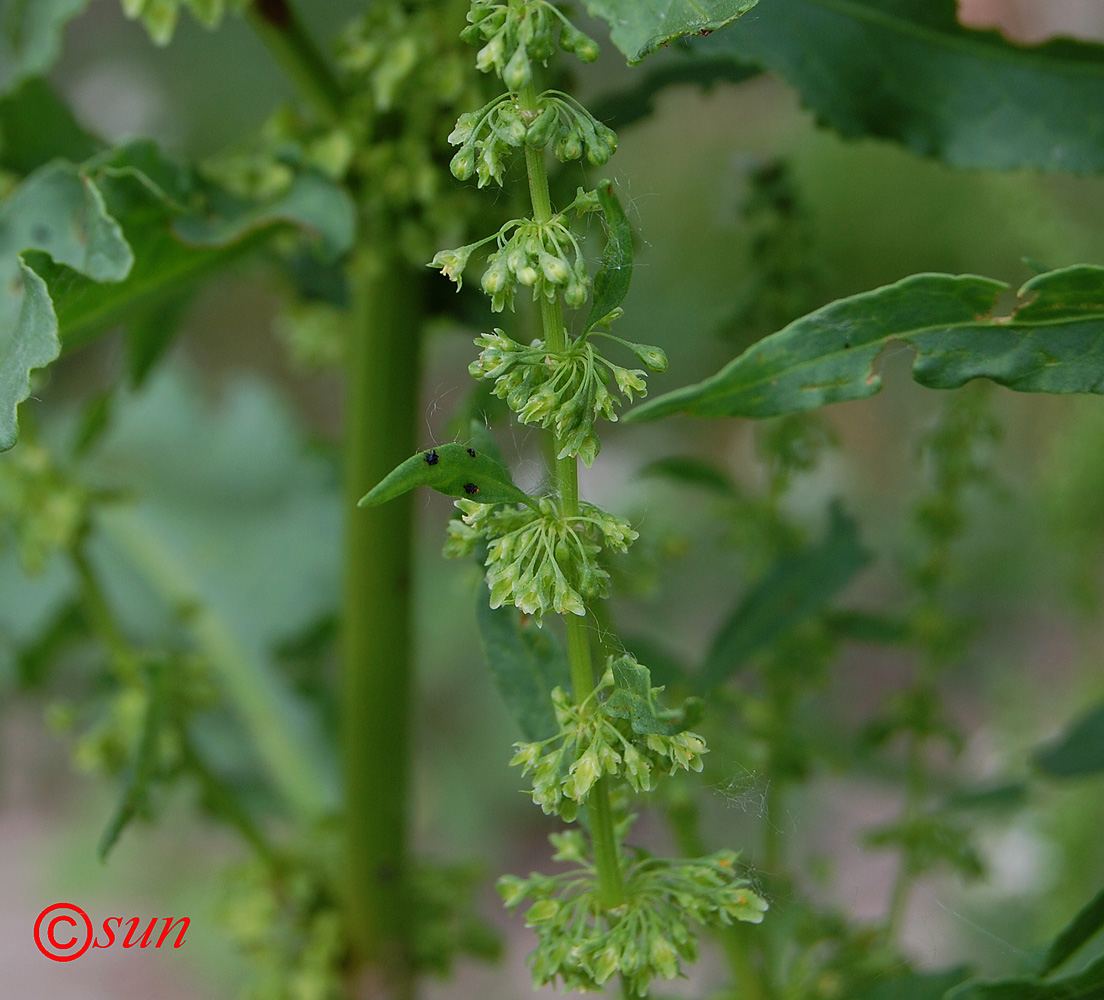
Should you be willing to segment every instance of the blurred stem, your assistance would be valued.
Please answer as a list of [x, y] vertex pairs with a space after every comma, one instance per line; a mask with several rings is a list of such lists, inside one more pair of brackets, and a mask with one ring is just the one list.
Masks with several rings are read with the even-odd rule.
[[413, 493], [376, 508], [357, 509], [357, 499], [415, 451], [415, 418], [419, 386], [419, 339], [422, 276], [403, 266], [390, 252], [361, 250], [351, 265], [353, 308], [345, 422], [345, 565], [341, 655], [341, 732], [345, 787], [347, 901], [354, 943], [362, 959], [387, 970], [400, 997], [412, 989], [407, 949], [409, 908], [405, 897], [412, 676], [411, 569]]
[[277, 62], [321, 120], [329, 124], [335, 124], [340, 120], [343, 101], [342, 88], [321, 52], [309, 36], [289, 0], [252, 0], [246, 8], [247, 19]]
[[[589, 795], [587, 811], [602, 903], [609, 910], [623, 903], [624, 895], [619, 853], [614, 827], [607, 778], [602, 777], [595, 783]], [[573, 689], [576, 700], [581, 702], [596, 686], [586, 623], [575, 616], [568, 615], [564, 618]], [[525, 151], [527, 172], [533, 209], [533, 219], [538, 223], [547, 223], [553, 218], [543, 151], [527, 147]], [[555, 470], [562, 511], [565, 517], [577, 517], [579, 512], [578, 471], [576, 458], [556, 458]], [[562, 351], [568, 346], [559, 297], [550, 301], [541, 295], [540, 312], [545, 345], [552, 351]], [[532, 115], [537, 109], [537, 95], [531, 82], [519, 93], [519, 107]], [[555, 446], [557, 454], [561, 445], [557, 439]]]
[[[914, 820], [919, 813], [927, 788], [927, 775], [924, 767], [923, 752], [923, 741], [915, 734], [909, 734], [906, 798], [899, 823], [904, 824]], [[907, 909], [915, 874], [912, 852], [905, 847], [902, 851], [900, 865], [891, 892], [887, 920], [887, 935], [891, 941], [896, 939], [902, 928]]]

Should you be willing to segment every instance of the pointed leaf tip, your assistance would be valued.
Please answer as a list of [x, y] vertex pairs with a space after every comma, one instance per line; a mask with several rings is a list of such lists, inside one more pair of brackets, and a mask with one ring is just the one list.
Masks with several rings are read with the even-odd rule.
[[457, 442], [420, 451], [397, 467], [358, 502], [358, 507], [376, 506], [393, 499], [419, 486], [427, 486], [451, 497], [489, 504], [508, 503], [533, 503], [532, 498], [514, 485], [507, 469], [492, 456]]

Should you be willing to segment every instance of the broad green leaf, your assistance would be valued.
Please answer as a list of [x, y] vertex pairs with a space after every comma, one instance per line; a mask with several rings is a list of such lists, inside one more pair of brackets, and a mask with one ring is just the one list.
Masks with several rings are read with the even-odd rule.
[[611, 667], [615, 686], [605, 704], [605, 709], [611, 716], [629, 721], [633, 732], [641, 735], [654, 734], [671, 736], [690, 728], [700, 720], [703, 706], [699, 698], [687, 699], [681, 712], [660, 709], [656, 703], [656, 695], [661, 689], [652, 687], [650, 671], [628, 654], [615, 659]]
[[428, 486], [449, 496], [490, 504], [505, 503], [533, 503], [532, 499], [514, 485], [506, 468], [491, 456], [456, 442], [421, 451], [404, 462], [359, 500], [358, 506], [375, 506], [391, 500], [419, 486]]
[[1099, 112], [1099, 96], [1104, 86], [1104, 46], [1063, 40], [1030, 47], [1013, 44], [995, 32], [970, 30], [957, 23], [955, 0], [771, 0], [758, 6], [755, 13], [710, 40], [708, 50], [720, 49], [778, 73], [795, 87], [820, 120], [849, 138], [878, 137], [900, 142], [918, 154], [936, 157], [954, 166], [996, 169], [1029, 167], [1084, 174], [1104, 170], [1104, 120]]
[[790, 630], [820, 612], [868, 561], [869, 556], [860, 545], [856, 523], [835, 504], [832, 509], [828, 532], [822, 542], [780, 560], [768, 574], [744, 596], [716, 636], [698, 677], [698, 684], [707, 691], [722, 683], [753, 656]]
[[997, 296], [1008, 286], [1000, 282], [972, 275], [918, 274], [888, 286], [837, 301], [799, 319], [756, 344], [708, 380], [664, 395], [627, 413], [627, 420], [646, 420], [671, 415], [767, 417], [875, 395], [881, 388], [876, 359], [890, 341], [900, 340], [917, 350], [912, 377], [927, 388], [952, 389], [981, 376], [1018, 391], [1058, 393], [1104, 393], [1104, 268], [1082, 264], [1034, 277], [1019, 290], [1021, 303], [1010, 316], [991, 316]]
[[0, 22], [3, 30], [0, 45], [0, 92], [11, 89], [28, 77], [43, 75], [52, 67], [60, 54], [63, 34], [68, 22], [83, 12], [88, 5], [88, 0], [0, 0]]
[[570, 689], [570, 674], [564, 650], [548, 629], [539, 629], [531, 623], [527, 623], [516, 609], [509, 607], [491, 609], [489, 601], [489, 591], [484, 583], [478, 596], [476, 613], [481, 646], [500, 694], [526, 740], [539, 742], [559, 731], [549, 694], [555, 686]]
[[1039, 974], [1043, 976], [1047, 976], [1064, 964], [1104, 927], [1104, 887], [1078, 911], [1074, 918], [1057, 936], [1050, 945]]
[[1055, 980], [1043, 980], [1032, 977], [1012, 978], [987, 982], [974, 981], [963, 984], [947, 993], [944, 1000], [1102, 1000], [1104, 996], [1104, 958], [1099, 958], [1079, 974]]
[[606, 223], [607, 239], [600, 268], [594, 277], [592, 305], [584, 329], [589, 330], [608, 320], [627, 295], [631, 283], [633, 264], [632, 231], [611, 181], [605, 180], [599, 183], [597, 189], [598, 197]]
[[692, 34], [705, 35], [730, 23], [756, 5], [757, 0], [583, 0], [587, 11], [593, 16], [602, 18], [610, 25], [612, 41], [632, 65], [676, 38]]
[[657, 96], [666, 88], [680, 86], [695, 86], [707, 93], [720, 83], [737, 84], [761, 74], [761, 69], [756, 65], [743, 62], [727, 54], [680, 59], [663, 64], [645, 73], [638, 83], [630, 89], [603, 95], [590, 102], [589, 107], [595, 117], [617, 129], [622, 129], [650, 116], [655, 112]]
[[150, 789], [158, 774], [158, 745], [169, 708], [167, 687], [163, 673], [163, 665], [158, 664], [149, 673], [146, 712], [142, 731], [120, 801], [100, 840], [98, 851], [101, 862], [105, 860], [126, 826], [146, 808]]
[[1104, 705], [1100, 705], [1074, 721], [1057, 741], [1038, 750], [1035, 755], [1035, 765], [1050, 777], [1065, 778], [1086, 776], [1104, 772]]
[[25, 175], [57, 158], [78, 162], [88, 159], [102, 149], [102, 144], [81, 127], [66, 104], [60, 99], [44, 79], [36, 77], [26, 80], [14, 90], [0, 97], [0, 168], [21, 175]]
[[30, 372], [53, 361], [60, 352], [57, 321], [45, 281], [22, 260], [20, 253], [31, 248], [39, 249], [78, 273], [96, 281], [118, 281], [127, 275], [134, 258], [118, 224], [107, 213], [101, 193], [83, 177], [77, 167], [56, 162], [33, 174], [0, 204], [0, 451], [12, 447], [17, 437], [16, 408], [30, 393]]
[[0, 450], [13, 446], [16, 436], [15, 407], [28, 396], [30, 371], [57, 358], [60, 334], [68, 348], [120, 322], [149, 320], [151, 312], [163, 310], [163, 323], [170, 324], [174, 305], [197, 281], [291, 225], [315, 236], [330, 255], [345, 250], [352, 242], [355, 210], [347, 194], [315, 174], [299, 174], [286, 194], [265, 203], [243, 203], [201, 183], [190, 171], [163, 157], [151, 143], [139, 142], [96, 156], [81, 167], [54, 161], [31, 174], [0, 206]]

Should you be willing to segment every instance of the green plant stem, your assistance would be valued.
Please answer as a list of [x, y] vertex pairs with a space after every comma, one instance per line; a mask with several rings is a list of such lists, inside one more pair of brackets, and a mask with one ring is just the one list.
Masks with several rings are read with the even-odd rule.
[[347, 898], [353, 939], [361, 958], [389, 970], [400, 995], [409, 976], [406, 948], [409, 910], [405, 897], [412, 676], [411, 572], [413, 493], [376, 508], [357, 509], [358, 497], [414, 452], [419, 377], [421, 277], [383, 251], [362, 251], [352, 263], [353, 305], [344, 441], [346, 538], [341, 654], [341, 730], [345, 793]]
[[344, 94], [339, 83], [322, 54], [307, 33], [298, 16], [288, 0], [253, 0], [246, 9], [246, 16], [260, 38], [278, 63], [319, 117], [329, 124], [335, 124], [340, 120]]
[[[609, 794], [608, 780], [603, 776], [593, 787], [588, 798], [588, 817], [602, 903], [608, 909], [615, 909], [624, 899], [622, 874]], [[581, 701], [594, 689], [595, 683], [589, 637], [585, 623], [576, 616], [567, 615], [565, 621], [568, 655], [575, 698]], [[535, 223], [549, 223], [552, 213], [544, 152], [526, 147], [526, 165]], [[579, 516], [578, 466], [576, 458], [557, 458], [555, 466], [556, 480], [563, 513], [568, 517]], [[550, 301], [541, 296], [540, 311], [545, 344], [553, 351], [563, 351], [567, 345], [561, 305], [558, 298]], [[519, 93], [519, 105], [523, 112], [536, 113], [538, 96], [530, 83]], [[556, 453], [560, 451], [560, 441], [555, 441]]]
[[[911, 851], [903, 849], [900, 863], [891, 892], [887, 920], [887, 934], [890, 940], [895, 940], [901, 929], [906, 915], [915, 873]], [[914, 819], [919, 812], [927, 788], [927, 776], [924, 766], [922, 741], [915, 733], [909, 736], [906, 798], [900, 822], [905, 823]]]

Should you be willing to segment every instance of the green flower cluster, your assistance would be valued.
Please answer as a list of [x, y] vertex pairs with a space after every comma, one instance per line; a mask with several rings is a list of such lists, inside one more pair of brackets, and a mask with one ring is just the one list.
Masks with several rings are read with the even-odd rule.
[[627, 521], [584, 502], [577, 516], [564, 516], [558, 500], [543, 497], [535, 509], [527, 506], [501, 507], [464, 500], [455, 501], [462, 517], [450, 521], [445, 556], [466, 557], [474, 553], [480, 542], [489, 543], [485, 565], [492, 609], [510, 604], [533, 616], [539, 626], [544, 613], [586, 615], [586, 602], [606, 595], [610, 575], [599, 565], [598, 556], [604, 547], [623, 553], [638, 535]]
[[635, 731], [627, 714], [606, 696], [616, 687], [612, 658], [598, 686], [578, 705], [558, 686], [551, 695], [559, 730], [554, 736], [539, 742], [514, 744], [516, 753], [510, 764], [523, 766], [523, 774], [533, 773], [533, 800], [547, 814], [557, 813], [569, 823], [576, 818], [578, 805], [585, 803], [594, 784], [604, 775], [625, 780], [637, 793], [653, 788], [653, 770], [662, 769], [673, 775], [679, 769], [701, 771], [701, 757], [708, 752], [704, 740], [697, 734], [688, 730], [670, 733]]
[[507, 875], [498, 881], [498, 890], [511, 910], [527, 900], [526, 923], [536, 931], [539, 943], [530, 960], [535, 988], [560, 981], [565, 989], [596, 991], [619, 973], [632, 996], [645, 997], [654, 978], [673, 979], [681, 974], [681, 961], [692, 962], [698, 957], [694, 925], [717, 928], [739, 922], [760, 923], [769, 905], [736, 872], [737, 855], [729, 850], [698, 859], [660, 861], [641, 852], [625, 873], [623, 905], [608, 913], [599, 902], [596, 871], [585, 858], [582, 834], [574, 833], [553, 838], [559, 849], [556, 860], [573, 861], [578, 867], [557, 876], [532, 875], [527, 879]]
[[467, 16], [469, 24], [459, 35], [464, 42], [481, 46], [476, 58], [476, 66], [483, 73], [495, 71], [511, 91], [517, 92], [532, 81], [531, 58], [545, 64], [555, 52], [558, 32], [559, 47], [574, 54], [583, 62], [595, 62], [599, 53], [598, 45], [591, 38], [577, 28], [556, 8], [545, 0], [532, 0], [517, 6], [494, 0], [473, 0]]
[[492, 311], [501, 312], [508, 306], [512, 311], [517, 285], [532, 287], [534, 300], [543, 295], [551, 303], [562, 288], [565, 304], [575, 309], [586, 301], [589, 279], [580, 245], [564, 221], [572, 210], [579, 215], [599, 209], [596, 192], [579, 189], [572, 203], [545, 224], [526, 219], [511, 219], [494, 234], [472, 244], [438, 252], [428, 266], [438, 268], [460, 288], [464, 271], [473, 252], [494, 240], [497, 248], [487, 256], [487, 266], [481, 281], [483, 290], [491, 299]]
[[[482, 335], [474, 341], [482, 349], [479, 357], [468, 368], [474, 378], [494, 381], [494, 395], [505, 400], [522, 423], [538, 425], [553, 432], [559, 445], [557, 458], [579, 457], [589, 468], [600, 451], [600, 442], [594, 426], [599, 418], [616, 421], [615, 398], [608, 389], [611, 382], [628, 401], [647, 392], [644, 370], [623, 368], [603, 357], [586, 337], [567, 339], [567, 348], [560, 352], [550, 351], [539, 339], [527, 347], [513, 340], [497, 327], [491, 334]], [[660, 350], [643, 345], [628, 344], [638, 356], [657, 366], [667, 361]]]
[[556, 158], [564, 163], [585, 156], [594, 165], [604, 165], [617, 150], [617, 135], [562, 91], [547, 91], [539, 96], [537, 111], [523, 111], [511, 94], [498, 97], [477, 111], [462, 113], [449, 137], [449, 143], [460, 147], [449, 165], [453, 175], [463, 181], [476, 174], [480, 189], [492, 181], [502, 186], [505, 167], [510, 151], [527, 147], [542, 150], [550, 146]]
[[48, 450], [28, 441], [8, 455], [0, 465], [0, 527], [0, 551], [9, 540], [14, 542], [23, 568], [32, 575], [42, 572], [57, 553], [70, 549], [75, 545], [86, 523], [90, 496], [84, 488], [72, 480], [54, 461]]

